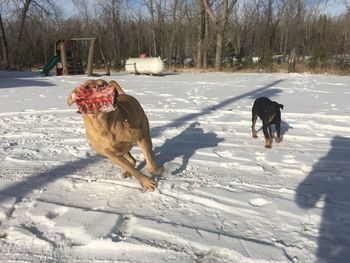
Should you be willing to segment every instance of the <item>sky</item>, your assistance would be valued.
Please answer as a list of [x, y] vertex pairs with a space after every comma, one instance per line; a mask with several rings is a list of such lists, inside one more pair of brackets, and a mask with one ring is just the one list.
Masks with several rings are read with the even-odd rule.
[[[326, 6], [323, 8], [322, 12], [326, 14], [337, 16], [344, 12], [346, 8], [342, 0], [329, 0]], [[72, 1], [64, 1], [64, 4], [62, 4], [63, 11], [65, 16], [68, 17], [74, 16], [78, 14], [78, 10], [77, 9], [74, 5]], [[91, 7], [96, 2], [92, 0], [87, 0], [91, 3]], [[132, 2], [134, 6], [135, 4], [136, 3], [140, 1], [134, 0], [128, 2]]]
[[[75, 5], [74, 5], [72, 0], [67, 0], [69, 1], [62, 1], [61, 7], [63, 8], [63, 12], [66, 17], [69, 17], [74, 16], [78, 14], [78, 10]], [[128, 1], [131, 6], [134, 6], [141, 1], [138, 0], [130, 0]], [[91, 0], [86, 0], [91, 4], [89, 4], [91, 8], [96, 2], [97, 4], [97, 1]]]
[[335, 1], [330, 1], [327, 6], [324, 12], [331, 15], [339, 15], [345, 11], [346, 9], [345, 5], [344, 4], [341, 0], [333, 0]]

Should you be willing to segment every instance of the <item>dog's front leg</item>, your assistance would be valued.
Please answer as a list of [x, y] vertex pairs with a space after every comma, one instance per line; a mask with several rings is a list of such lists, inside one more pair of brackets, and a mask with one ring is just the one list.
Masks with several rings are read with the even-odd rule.
[[276, 143], [280, 143], [282, 140], [280, 136], [280, 131], [281, 127], [279, 126], [281, 126], [279, 122], [277, 124], [276, 122], [276, 127], [277, 137], [275, 137], [275, 141]]
[[[135, 168], [136, 163], [136, 159], [132, 156], [130, 152], [128, 152], [128, 153], [124, 155], [124, 156], [130, 164], [131, 166]], [[123, 175], [123, 178], [131, 177], [131, 175], [128, 171], [124, 171], [122, 177]]]
[[263, 131], [265, 139], [265, 146], [266, 148], [270, 148], [272, 147], [271, 145], [270, 138], [268, 132], [268, 127], [266, 123], [264, 121], [263, 124]]
[[109, 159], [116, 164], [125, 171], [129, 173], [131, 175], [138, 179], [142, 186], [146, 191], [153, 191], [156, 187], [156, 183], [152, 180], [133, 167], [131, 165], [127, 159], [123, 156], [118, 156], [113, 152], [112, 152], [105, 153]]
[[273, 132], [272, 131], [272, 124], [269, 124], [268, 126], [269, 136], [270, 134], [271, 138], [275, 138], [275, 136]]
[[150, 138], [143, 138], [137, 142], [140, 147], [146, 160], [146, 164], [147, 166], [148, 172], [157, 175], [161, 175], [164, 171], [164, 167], [162, 166], [157, 167], [155, 159], [152, 149], [152, 143]]

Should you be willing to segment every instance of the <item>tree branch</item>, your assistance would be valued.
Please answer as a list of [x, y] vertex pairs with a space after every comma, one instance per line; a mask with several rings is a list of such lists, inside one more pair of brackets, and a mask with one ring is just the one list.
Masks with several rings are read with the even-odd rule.
[[228, 8], [227, 14], [229, 15], [232, 11], [237, 2], [237, 0], [233, 0], [230, 4]]
[[217, 22], [217, 18], [212, 10], [208, 4], [208, 1], [206, 0], [202, 0], [202, 2], [204, 5], [206, 11], [210, 17], [215, 23]]
[[47, 15], [48, 15], [52, 14], [44, 7], [38, 3], [36, 1], [32, 0], [32, 3], [38, 7], [40, 9]]

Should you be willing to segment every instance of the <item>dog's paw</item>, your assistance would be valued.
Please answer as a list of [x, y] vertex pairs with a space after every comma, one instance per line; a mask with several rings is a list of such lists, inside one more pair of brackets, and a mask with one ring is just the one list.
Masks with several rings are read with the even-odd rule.
[[150, 168], [149, 173], [157, 175], [161, 175], [164, 171], [165, 170], [164, 166], [158, 166], [160, 167], [156, 167], [155, 169], [151, 169]]
[[155, 182], [152, 180], [148, 178], [144, 180], [141, 183], [144, 190], [150, 192], [154, 191], [157, 186], [156, 182]]
[[275, 142], [278, 143], [279, 143], [283, 140], [281, 138], [276, 136], [275, 138]]
[[265, 144], [264, 142], [265, 148], [272, 148], [271, 142], [270, 138], [266, 138], [265, 136]]
[[123, 172], [122, 176], [124, 179], [127, 178], [132, 177], [132, 176], [128, 171], [124, 171], [126, 172]]
[[252, 138], [258, 138], [258, 137], [255, 133], [254, 135], [253, 133]]

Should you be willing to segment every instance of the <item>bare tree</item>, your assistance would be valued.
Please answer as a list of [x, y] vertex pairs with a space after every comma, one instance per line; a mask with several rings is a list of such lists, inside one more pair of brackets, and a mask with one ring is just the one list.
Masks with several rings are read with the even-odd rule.
[[168, 57], [170, 61], [170, 66], [172, 62], [172, 58], [174, 51], [175, 47], [174, 49], [176, 35], [178, 31], [179, 26], [184, 15], [183, 6], [183, 0], [173, 0], [171, 7], [171, 25], [172, 23], [171, 29], [170, 42], [169, 49], [169, 53]]
[[278, 25], [284, 11], [284, 6], [283, 1], [277, 0], [267, 0], [267, 3], [263, 3], [265, 4], [265, 14], [266, 20], [264, 32], [263, 50], [262, 59], [266, 62], [270, 63], [269, 62], [271, 59], [273, 50], [274, 50], [274, 42], [277, 32]]
[[156, 30], [155, 13], [155, 6], [154, 0], [143, 0], [145, 4], [150, 15], [151, 21], [152, 32], [153, 46], [153, 54], [155, 57], [158, 53], [157, 36]]
[[[322, 15], [322, 6], [327, 0], [258, 0], [240, 1], [241, 7], [236, 0], [140, 0], [143, 5], [138, 4], [134, 1], [122, 0], [102, 0], [93, 2], [89, 0], [74, 0], [79, 14], [66, 16], [54, 13], [57, 7], [53, 6], [54, 0], [2, 0], [0, 4], [0, 53], [4, 68], [7, 64], [26, 68], [42, 66], [53, 53], [53, 47], [58, 39], [73, 36], [96, 36], [99, 40], [104, 54], [95, 53], [95, 62], [105, 60], [120, 66], [122, 61], [131, 56], [136, 56], [142, 52], [147, 52], [152, 55], [182, 58], [188, 57], [196, 58], [197, 67], [207, 67], [209, 58], [215, 57], [215, 68], [220, 70], [222, 58], [235, 55], [242, 60], [243, 67], [251, 56], [261, 56], [272, 64], [271, 56], [275, 54], [289, 55], [294, 48], [297, 64], [304, 55], [311, 55], [315, 62], [318, 57], [327, 63], [336, 55], [349, 53], [350, 13], [345, 8], [343, 14], [336, 16]], [[86, 47], [82, 44], [77, 51], [84, 55]], [[350, 0], [340, 0], [349, 6]], [[311, 60], [304, 61], [310, 65]], [[16, 63], [13, 62], [16, 53]], [[347, 62], [345, 55], [343, 61]]]
[[343, 0], [345, 7], [346, 5], [347, 11], [349, 14], [350, 12], [350, 0]]
[[121, 5], [121, 1], [119, 0], [112, 0], [111, 6], [111, 10], [112, 16], [111, 15], [112, 21], [112, 30], [113, 44], [113, 48], [115, 56], [118, 60], [120, 57], [120, 36], [121, 38], [120, 31], [121, 23], [119, 10]]
[[228, 17], [232, 12], [233, 8], [238, 0], [220, 0], [214, 1], [218, 3], [216, 3], [215, 7], [218, 7], [219, 10], [217, 15], [216, 16], [215, 12], [212, 7], [210, 7], [207, 0], [202, 0], [202, 1], [209, 16], [214, 22], [215, 23], [216, 35], [216, 48], [215, 65], [215, 69], [219, 70], [221, 69], [223, 48], [224, 36], [224, 35], [228, 19]]
[[23, 5], [20, 9], [19, 13], [20, 13], [18, 18], [17, 21], [17, 31], [18, 33], [14, 45], [13, 54], [14, 52], [13, 59], [13, 63], [16, 68], [20, 68], [21, 66], [19, 62], [20, 62], [19, 55], [21, 51], [21, 49], [24, 43], [23, 38], [25, 26], [30, 7], [34, 10], [38, 10], [43, 13], [47, 16], [51, 15], [51, 10], [53, 14], [54, 12], [55, 14], [57, 6], [50, 0], [35, 0], [37, 1], [31, 0], [24, 0]]
[[[241, 62], [242, 58], [247, 55], [250, 55], [253, 51], [250, 45], [249, 39], [251, 38], [252, 32], [254, 32], [254, 28], [257, 15], [256, 14], [255, 5], [251, 2], [245, 2], [242, 7], [240, 14], [234, 14], [234, 23], [236, 30], [234, 31], [236, 40], [236, 49], [237, 59]], [[249, 53], [247, 54], [247, 52], [251, 52]]]
[[3, 56], [3, 60], [5, 65], [5, 69], [9, 69], [10, 67], [9, 53], [7, 41], [6, 35], [2, 18], [1, 13], [0, 14], [0, 33], [2, 49]]
[[89, 2], [86, 0], [72, 0], [74, 4], [78, 10], [81, 15], [82, 15], [84, 23], [85, 23], [86, 28], [90, 28], [90, 19]]
[[21, 13], [19, 19], [19, 28], [16, 45], [14, 51], [15, 49], [14, 58], [14, 63], [17, 68], [18, 66], [18, 57], [21, 44], [22, 40], [24, 27], [27, 14], [29, 6], [32, 0], [25, 0], [24, 3], [23, 8], [22, 6]]
[[208, 68], [208, 63], [209, 63], [208, 59], [208, 55], [209, 41], [209, 23], [210, 21], [209, 16], [205, 11], [205, 17], [204, 22], [205, 26], [204, 31], [204, 37], [203, 52], [203, 68]]
[[[207, 68], [208, 66], [208, 48], [209, 42], [208, 38], [209, 34], [209, 18], [208, 14], [205, 9], [205, 7], [202, 1], [203, 0], [197, 0], [197, 5], [199, 17], [198, 19], [197, 32], [197, 51], [196, 58], [197, 56], [196, 67], [199, 68]], [[208, 1], [210, 0], [205, 0]]]
[[197, 64], [196, 62], [197, 68], [202, 68], [203, 66], [203, 47], [205, 39], [205, 22], [206, 14], [205, 7], [202, 1], [200, 0], [198, 2], [199, 21], [198, 23], [197, 48]]

